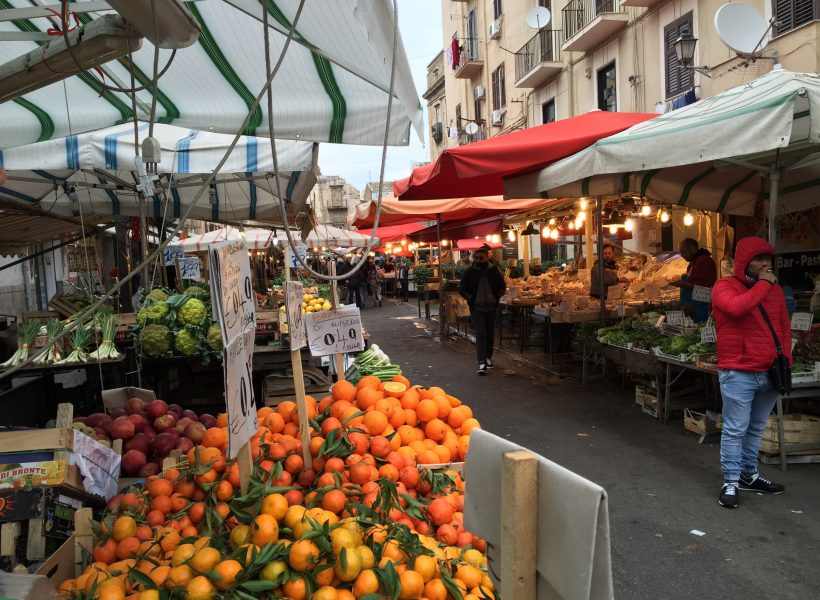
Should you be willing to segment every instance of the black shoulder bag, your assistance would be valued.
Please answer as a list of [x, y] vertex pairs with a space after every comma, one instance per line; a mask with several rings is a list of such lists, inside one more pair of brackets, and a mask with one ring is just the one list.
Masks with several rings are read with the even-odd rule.
[[789, 396], [792, 387], [791, 374], [791, 368], [788, 360], [783, 351], [782, 346], [769, 318], [767, 313], [761, 303], [759, 307], [761, 313], [773, 337], [777, 354], [775, 360], [768, 373], [772, 386], [783, 396]]

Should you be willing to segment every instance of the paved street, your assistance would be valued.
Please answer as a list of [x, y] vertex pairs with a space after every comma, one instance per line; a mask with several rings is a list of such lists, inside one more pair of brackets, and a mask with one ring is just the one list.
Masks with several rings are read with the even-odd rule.
[[[561, 377], [518, 363], [503, 353], [496, 353], [496, 368], [485, 378], [476, 376], [473, 346], [465, 340], [440, 340], [428, 330], [437, 324], [417, 317], [415, 299], [406, 305], [387, 299], [382, 307], [363, 310], [364, 321], [373, 341], [381, 346], [414, 384], [437, 385], [470, 404], [485, 429], [516, 442], [600, 484], [608, 491], [615, 589], [618, 599], [759, 599], [806, 599], [818, 597], [817, 562], [820, 551], [820, 465], [792, 465], [785, 475], [776, 467], [762, 465], [761, 472], [788, 486], [786, 495], [767, 497], [742, 492], [740, 509], [731, 511], [717, 505], [717, 493], [722, 480], [718, 460], [718, 444], [698, 445], [696, 436], [686, 431], [676, 417], [667, 427], [645, 414], [634, 404], [634, 386], [628, 383], [622, 389], [619, 377], [581, 390], [580, 373], [570, 370]], [[690, 533], [692, 529], [706, 532], [701, 538]]]

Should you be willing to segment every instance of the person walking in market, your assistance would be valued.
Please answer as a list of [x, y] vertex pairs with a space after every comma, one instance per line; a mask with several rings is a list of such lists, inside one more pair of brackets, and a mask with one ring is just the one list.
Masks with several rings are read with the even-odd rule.
[[680, 287], [680, 301], [683, 309], [687, 307], [694, 313], [693, 320], [697, 323], [703, 323], [708, 319], [710, 303], [706, 301], [694, 300], [693, 293], [695, 286], [706, 288], [712, 288], [717, 279], [717, 268], [715, 262], [708, 251], [700, 247], [697, 241], [691, 238], [687, 238], [679, 243], [679, 252], [688, 264], [686, 273], [678, 280], [670, 282], [671, 286]]
[[382, 274], [380, 268], [375, 262], [374, 257], [370, 256], [368, 258], [368, 263], [366, 266], [368, 270], [367, 275], [367, 282], [372, 294], [374, 301], [374, 306], [381, 306], [382, 301], [381, 294], [381, 288]]
[[476, 340], [476, 352], [478, 363], [477, 374], [486, 376], [488, 369], [493, 367], [492, 357], [493, 353], [494, 331], [497, 309], [500, 300], [506, 291], [506, 287], [503, 274], [498, 267], [489, 261], [490, 247], [485, 245], [475, 251], [473, 265], [462, 274], [459, 290], [461, 296], [467, 299]]
[[[407, 261], [403, 261], [399, 264], [398, 275], [398, 280], [401, 288], [402, 300], [406, 303], [409, 299], [409, 280], [410, 268]], [[385, 264], [385, 273], [387, 267]]]
[[734, 275], [717, 280], [712, 291], [712, 308], [716, 328], [718, 373], [723, 406], [723, 425], [720, 449], [720, 458], [724, 482], [719, 493], [719, 505], [729, 508], [737, 508], [739, 490], [780, 495], [785, 491], [784, 486], [768, 480], [758, 473], [758, 455], [762, 434], [781, 390], [776, 389], [779, 378], [773, 371], [780, 353], [791, 365], [791, 343], [790, 322], [782, 289], [773, 270], [774, 248], [762, 238], [748, 237], [739, 241], [735, 250]]

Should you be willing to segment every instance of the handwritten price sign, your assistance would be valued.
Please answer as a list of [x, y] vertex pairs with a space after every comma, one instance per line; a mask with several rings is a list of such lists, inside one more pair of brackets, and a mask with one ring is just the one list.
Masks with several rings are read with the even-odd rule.
[[222, 329], [224, 348], [225, 391], [228, 419], [229, 441], [229, 458], [234, 459], [257, 429], [257, 422], [252, 373], [256, 312], [255, 298], [251, 280], [249, 260], [244, 240], [212, 244], [209, 249], [212, 300], [216, 317]]
[[175, 259], [183, 259], [183, 255], [184, 255], [182, 247], [177, 245], [169, 245], [165, 247], [163, 252], [164, 258], [164, 262], [165, 266], [175, 266]]
[[302, 306], [304, 291], [304, 287], [301, 282], [285, 281], [286, 306], [288, 325], [288, 330], [290, 337], [290, 346], [291, 350], [297, 350], [307, 345], [307, 341], [305, 329], [303, 306]]
[[666, 321], [671, 325], [684, 326], [684, 315], [683, 311], [666, 311]]
[[321, 356], [356, 352], [364, 350], [360, 312], [358, 308], [353, 307], [307, 314], [305, 318], [309, 348], [312, 356]]
[[811, 328], [813, 320], [813, 313], [806, 313], [796, 312], [792, 314], [791, 325], [791, 329], [797, 331], [809, 331]]
[[199, 257], [186, 257], [179, 260], [180, 277], [185, 280], [192, 280], [201, 281], [201, 265]]
[[712, 302], [711, 301], [711, 288], [697, 285], [694, 285], [692, 293], [692, 299], [696, 301], [708, 303]]

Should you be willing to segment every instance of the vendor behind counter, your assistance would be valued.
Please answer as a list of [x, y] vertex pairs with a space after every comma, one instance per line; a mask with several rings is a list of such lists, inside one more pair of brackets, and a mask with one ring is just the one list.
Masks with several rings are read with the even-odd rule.
[[703, 323], [708, 319], [710, 307], [708, 302], [697, 301], [692, 298], [694, 286], [712, 288], [717, 279], [717, 268], [715, 262], [708, 251], [700, 247], [697, 241], [691, 238], [687, 238], [680, 242], [679, 249], [681, 256], [686, 260], [688, 264], [686, 273], [678, 280], [669, 283], [680, 288], [680, 296], [681, 306], [685, 311], [687, 306], [694, 314], [692, 318], [697, 323]]
[[601, 286], [600, 275], [599, 260], [595, 261], [590, 271], [590, 296], [594, 298], [602, 298], [606, 300], [608, 287], [621, 283], [628, 283], [628, 279], [617, 276], [617, 265], [615, 261], [615, 256], [614, 247], [610, 244], [605, 244], [602, 249], [602, 253], [604, 264], [604, 276], [603, 287]]

